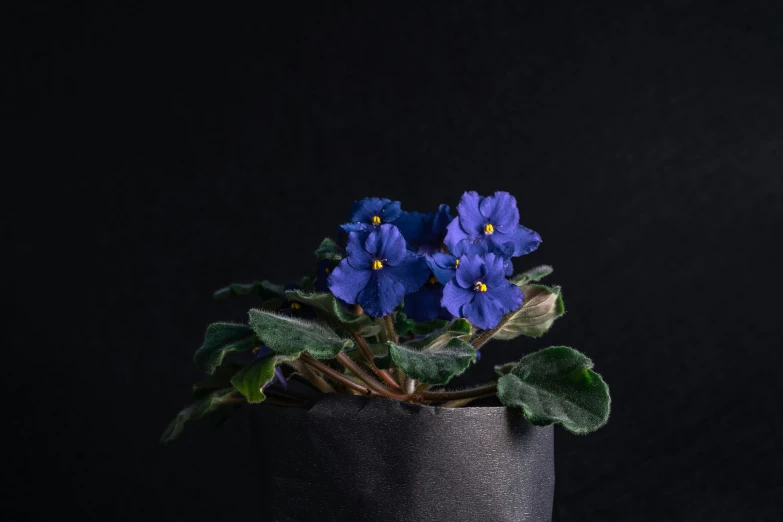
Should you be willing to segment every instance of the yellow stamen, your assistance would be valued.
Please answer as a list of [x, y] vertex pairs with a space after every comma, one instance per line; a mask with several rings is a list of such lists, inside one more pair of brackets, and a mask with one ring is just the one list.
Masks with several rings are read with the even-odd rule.
[[372, 269], [375, 270], [381, 269], [383, 266], [382, 262], [379, 260], [374, 260], [372, 264]]
[[457, 259], [455, 261], [455, 267], [459, 266], [460, 261], [461, 260]]
[[429, 284], [433, 285], [437, 283], [438, 282], [437, 278], [433, 275], [431, 275], [428, 281], [429, 283]]
[[297, 310], [301, 309], [301, 305], [300, 304], [295, 302], [296, 303], [292, 303], [291, 306], [292, 309]]
[[487, 285], [481, 282], [477, 282], [476, 284], [475, 282], [474, 289], [477, 291], [482, 292], [486, 292], [487, 290]]
[[256, 347], [252, 349], [252, 354], [254, 355], [258, 353], [260, 349], [260, 347]]
[[372, 217], [372, 224], [375, 225], [380, 225], [381, 223], [381, 218], [378, 216], [376, 215]]
[[487, 234], [492, 234], [494, 231], [494, 226], [491, 224], [486, 224], [484, 228], [484, 232]]
[[325, 273], [328, 274], [330, 273], [330, 269], [328, 268], [329, 267], [325, 268]]

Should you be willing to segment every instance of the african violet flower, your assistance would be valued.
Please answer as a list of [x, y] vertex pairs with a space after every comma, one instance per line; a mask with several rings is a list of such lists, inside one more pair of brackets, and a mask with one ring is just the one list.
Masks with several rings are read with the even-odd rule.
[[417, 291], [428, 279], [430, 272], [423, 257], [408, 250], [404, 239], [397, 227], [387, 224], [383, 224], [364, 231], [350, 232], [346, 251], [348, 255], [332, 272], [328, 279], [328, 287], [336, 297], [352, 304], [358, 303], [368, 315], [375, 317], [387, 316], [402, 300], [405, 295]]
[[405, 297], [403, 312], [409, 317], [415, 321], [430, 321], [436, 319], [451, 319], [452, 316], [441, 304], [444, 286], [435, 275], [431, 275], [427, 282], [417, 291]]
[[506, 192], [496, 192], [493, 196], [485, 197], [480, 196], [474, 191], [464, 193], [457, 207], [459, 216], [449, 223], [445, 242], [453, 255], [465, 254], [469, 245], [475, 243], [485, 243], [489, 251], [498, 254], [505, 254], [504, 249], [510, 251], [512, 256], [518, 256], [529, 253], [536, 249], [541, 242], [539, 234], [519, 224], [519, 214], [515, 198]]
[[504, 261], [502, 257], [489, 252], [484, 256], [469, 254], [460, 257], [455, 276], [444, 288], [442, 303], [453, 315], [467, 319], [476, 326], [483, 329], [490, 329], [496, 327], [504, 315], [519, 308], [524, 300], [520, 288], [505, 279]]
[[441, 204], [437, 211], [424, 214], [417, 212], [404, 212], [394, 223], [400, 230], [410, 247], [417, 250], [421, 254], [431, 254], [444, 249], [443, 241], [445, 237], [448, 224], [452, 221], [449, 205]]
[[349, 222], [341, 226], [348, 232], [353, 232], [367, 229], [372, 227], [395, 222], [402, 214], [401, 205], [399, 201], [394, 201], [384, 198], [371, 197], [354, 202], [350, 211]]
[[426, 257], [427, 262], [434, 275], [441, 284], [446, 285], [454, 276], [459, 262], [458, 258], [450, 254], [440, 253], [436, 253]]

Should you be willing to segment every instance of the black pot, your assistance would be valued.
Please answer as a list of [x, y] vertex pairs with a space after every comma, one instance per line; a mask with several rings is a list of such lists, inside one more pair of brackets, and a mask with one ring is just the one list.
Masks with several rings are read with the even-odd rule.
[[274, 500], [272, 520], [283, 522], [327, 521], [490, 522], [551, 520], [554, 489], [553, 427], [535, 427], [526, 422], [520, 412], [500, 407], [443, 408], [410, 404], [381, 399], [332, 394], [325, 396], [308, 409], [255, 406], [249, 414], [251, 435], [261, 453], [258, 472]]

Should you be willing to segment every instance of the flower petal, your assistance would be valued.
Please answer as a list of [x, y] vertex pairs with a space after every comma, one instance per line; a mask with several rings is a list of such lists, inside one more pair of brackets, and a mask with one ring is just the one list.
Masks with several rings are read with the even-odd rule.
[[507, 284], [505, 277], [505, 270], [503, 257], [490, 253], [484, 257], [484, 267], [482, 271], [482, 281], [490, 288], [495, 288]]
[[429, 266], [435, 276], [441, 284], [447, 284], [455, 275], [457, 266], [456, 263], [456, 257], [449, 254], [439, 253], [435, 253], [432, 257], [428, 256], [426, 259]]
[[400, 216], [394, 221], [394, 225], [399, 229], [406, 242], [409, 246], [414, 245], [418, 245], [421, 241], [423, 235], [425, 224], [424, 219], [425, 215], [417, 212], [402, 212]]
[[520, 288], [513, 284], [506, 282], [506, 284], [498, 287], [488, 289], [486, 293], [492, 300], [499, 310], [502, 315], [509, 313], [518, 309], [522, 304], [524, 297]]
[[446, 308], [452, 315], [461, 317], [461, 310], [465, 305], [469, 303], [474, 299], [476, 292], [471, 289], [469, 290], [461, 287], [453, 280], [445, 285], [441, 302], [442, 306]]
[[406, 315], [415, 321], [428, 321], [444, 316], [441, 301], [443, 294], [443, 286], [439, 282], [434, 284], [426, 284], [419, 290], [405, 296], [405, 301], [403, 310]]
[[477, 255], [469, 254], [460, 257], [460, 262], [457, 267], [455, 281], [463, 288], [472, 289], [474, 284], [478, 281], [482, 279], [484, 267], [484, 263], [483, 258]]
[[483, 198], [474, 191], [464, 193], [457, 207], [461, 228], [470, 234], [477, 234], [483, 232], [483, 228], [488, 222], [487, 218], [482, 215], [479, 208]]
[[357, 303], [359, 293], [363, 290], [368, 283], [372, 274], [372, 269], [365, 270], [357, 269], [350, 264], [347, 259], [343, 259], [340, 263], [332, 272], [328, 279], [328, 286], [331, 292], [337, 297], [349, 303], [353, 304]]
[[369, 269], [372, 265], [374, 258], [365, 248], [364, 244], [367, 238], [371, 233], [369, 230], [350, 232], [346, 248], [346, 251], [348, 255], [347, 259], [354, 268], [362, 270]]
[[461, 241], [469, 239], [470, 237], [462, 228], [460, 224], [460, 217], [453, 219], [447, 227], [447, 233], [444, 242], [447, 246], [452, 254], [456, 255], [460, 255], [457, 246]]
[[536, 250], [542, 241], [540, 235], [536, 232], [521, 225], [519, 225], [515, 232], [511, 235], [514, 246], [514, 256], [524, 255]]
[[367, 251], [376, 255], [378, 259], [383, 260], [384, 265], [396, 265], [404, 261], [409, 253], [405, 240], [397, 227], [389, 224], [385, 224], [377, 227], [367, 240], [365, 244]]
[[414, 292], [421, 288], [430, 276], [430, 270], [424, 257], [409, 251], [404, 251], [406, 255], [404, 260], [395, 266], [393, 265], [386, 266], [378, 271], [389, 275], [398, 281], [403, 285], [406, 294]]
[[461, 316], [467, 319], [474, 325], [483, 329], [491, 329], [498, 325], [504, 314], [500, 311], [500, 305], [487, 295], [489, 292], [475, 292], [475, 296], [472, 302], [463, 305], [461, 312]]
[[400, 304], [405, 294], [405, 289], [402, 283], [389, 274], [387, 270], [382, 269], [373, 271], [366, 285], [359, 293], [358, 298], [358, 302], [365, 312], [372, 317], [382, 317], [392, 312], [396, 306]]
[[515, 198], [507, 192], [497, 191], [494, 195], [484, 198], [481, 202], [480, 207], [480, 211], [483, 217], [487, 219], [493, 226], [497, 232], [507, 233], [511, 233], [519, 223], [520, 217]]

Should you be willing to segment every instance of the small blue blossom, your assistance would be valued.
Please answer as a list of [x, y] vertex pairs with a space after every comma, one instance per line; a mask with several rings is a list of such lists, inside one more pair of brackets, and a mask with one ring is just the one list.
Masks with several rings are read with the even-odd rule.
[[394, 201], [384, 198], [371, 197], [363, 199], [359, 201], [355, 201], [350, 210], [349, 223], [342, 225], [342, 228], [348, 232], [352, 232], [359, 231], [389, 223], [394, 223], [402, 214], [401, 205], [399, 201]]
[[387, 224], [382, 224], [367, 230], [350, 233], [346, 251], [348, 255], [332, 272], [328, 279], [328, 287], [335, 296], [350, 304], [359, 304], [367, 314], [373, 317], [381, 317], [389, 314], [399, 305], [405, 295], [417, 291], [426, 282], [430, 272], [426, 262], [423, 257], [408, 250], [404, 239], [397, 227]]
[[452, 315], [468, 319], [474, 325], [483, 329], [491, 329], [498, 325], [504, 315], [519, 308], [524, 300], [520, 288], [505, 279], [504, 258], [489, 252], [483, 256], [468, 254], [460, 257], [455, 276], [444, 288], [442, 304]]
[[436, 253], [431, 256], [426, 256], [426, 259], [429, 266], [434, 275], [441, 284], [446, 285], [455, 276], [457, 267], [459, 262], [458, 258], [450, 254], [440, 253]]
[[459, 216], [449, 223], [445, 242], [452, 254], [459, 256], [464, 254], [468, 245], [476, 243], [486, 243], [490, 252], [503, 255], [510, 250], [512, 258], [534, 251], [542, 241], [539, 234], [519, 224], [519, 214], [515, 198], [507, 192], [496, 192], [493, 196], [483, 197], [472, 191], [464, 193], [457, 207]]
[[406, 296], [404, 304], [403, 311], [406, 315], [415, 321], [428, 321], [436, 319], [443, 319], [450, 320], [452, 316], [441, 304], [444, 286], [434, 275], [431, 275], [428, 281], [417, 291]]
[[324, 293], [329, 291], [327, 282], [329, 275], [336, 266], [336, 261], [329, 259], [320, 259], [317, 264], [316, 278], [314, 282], [314, 287], [317, 292]]
[[403, 212], [401, 217], [394, 223], [400, 230], [410, 247], [417, 249], [419, 254], [431, 254], [443, 250], [444, 246], [443, 242], [446, 234], [447, 227], [452, 220], [449, 205], [441, 204], [437, 211], [424, 214], [416, 212]]

